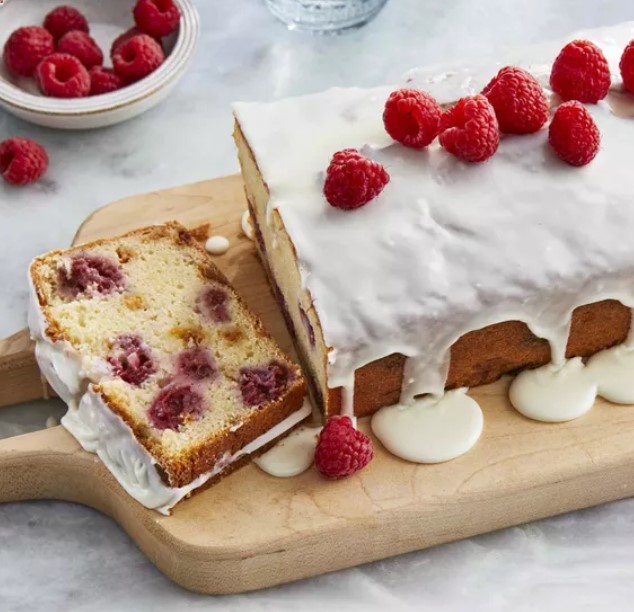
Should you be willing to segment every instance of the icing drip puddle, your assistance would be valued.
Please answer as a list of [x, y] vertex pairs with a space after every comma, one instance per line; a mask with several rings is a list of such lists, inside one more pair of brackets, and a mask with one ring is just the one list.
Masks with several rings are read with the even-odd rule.
[[509, 390], [510, 401], [518, 412], [531, 419], [547, 422], [562, 422], [574, 419], [584, 415], [591, 409], [598, 395], [616, 404], [634, 404], [634, 347], [627, 345], [620, 345], [597, 353], [589, 359], [586, 366], [579, 357], [565, 361], [562, 365], [549, 364], [534, 370], [525, 370], [514, 379]]
[[412, 405], [405, 406], [398, 404], [379, 410], [372, 418], [371, 425], [373, 433], [391, 453], [406, 460], [418, 463], [439, 463], [453, 459], [467, 452], [475, 445], [483, 430], [483, 416], [479, 404], [466, 394], [467, 389], [463, 388], [446, 392], [439, 398], [421, 399]]
[[295, 430], [269, 450], [253, 460], [256, 465], [263, 471], [272, 476], [285, 478], [299, 475], [309, 469], [312, 465], [316, 446], [321, 427], [313, 427], [301, 426]]

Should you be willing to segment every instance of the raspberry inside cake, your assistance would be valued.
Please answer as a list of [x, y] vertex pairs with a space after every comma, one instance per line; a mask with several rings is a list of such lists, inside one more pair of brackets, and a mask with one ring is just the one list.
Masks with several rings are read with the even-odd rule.
[[[288, 360], [199, 245], [183, 227], [172, 223], [136, 231], [117, 239], [104, 240], [63, 251], [55, 251], [33, 260], [30, 271], [34, 296], [29, 324], [37, 344], [36, 352], [42, 371], [70, 408], [62, 423], [87, 447], [110, 459], [105, 464], [134, 464], [140, 454], [135, 451], [133, 459], [117, 458], [112, 439], [112, 415], [119, 421], [113, 426], [142, 448], [141, 460], [157, 471], [171, 504], [176, 492], [184, 493], [223, 472], [249, 452], [268, 444], [307, 416], [308, 409], [303, 406], [304, 382], [299, 368]], [[95, 441], [99, 429], [110, 431], [110, 449]], [[121, 482], [127, 465], [108, 465]], [[126, 489], [139, 489], [128, 482]]]

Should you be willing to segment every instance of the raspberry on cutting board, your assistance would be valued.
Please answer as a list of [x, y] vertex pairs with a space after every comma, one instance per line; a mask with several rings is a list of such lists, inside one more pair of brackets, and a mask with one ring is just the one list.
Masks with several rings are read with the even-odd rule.
[[133, 12], [135, 23], [138, 30], [154, 38], [160, 38], [169, 34], [177, 29], [180, 19], [180, 11], [174, 0], [138, 0], [134, 7]]
[[58, 41], [57, 48], [57, 53], [66, 53], [75, 57], [89, 70], [93, 67], [103, 64], [104, 57], [101, 50], [93, 38], [85, 32], [75, 30], [68, 32]]
[[370, 463], [373, 457], [373, 447], [370, 438], [354, 427], [350, 418], [346, 416], [331, 416], [320, 433], [315, 452], [315, 466], [322, 475], [329, 479], [339, 479], [354, 474]]
[[39, 87], [44, 95], [62, 98], [70, 98], [83, 97], [89, 94], [91, 85], [90, 76], [83, 64], [75, 57], [68, 54], [56, 53], [49, 56], [38, 65], [36, 72], [36, 79]]
[[45, 29], [49, 31], [57, 41], [68, 32], [73, 31], [81, 31], [87, 33], [90, 31], [88, 21], [80, 11], [71, 6], [65, 5], [61, 5], [49, 12], [46, 16], [43, 25]]
[[165, 61], [165, 55], [162, 48], [156, 40], [145, 34], [140, 34], [131, 38], [124, 42], [118, 45], [112, 57], [114, 72], [127, 82], [133, 82], [143, 78], [158, 68]]
[[335, 153], [327, 169], [323, 192], [329, 204], [334, 207], [344, 209], [354, 209], [364, 205], [379, 195], [390, 179], [382, 165], [363, 156], [355, 149], [345, 149]]
[[453, 106], [443, 113], [440, 122], [440, 132], [439, 141], [442, 147], [453, 155], [464, 161], [472, 163], [485, 161], [496, 152], [499, 144], [499, 128], [494, 109], [484, 95], [477, 94], [462, 98]]
[[32, 76], [39, 63], [46, 57], [53, 53], [55, 49], [55, 45], [53, 37], [46, 29], [35, 26], [22, 27], [14, 31], [9, 37], [4, 45], [3, 56], [4, 62], [10, 73], [20, 76]]
[[26, 185], [39, 179], [45, 172], [48, 166], [48, 157], [44, 148], [40, 145], [29, 139], [14, 137], [0, 143], [0, 173], [6, 182], [13, 185], [20, 186]]

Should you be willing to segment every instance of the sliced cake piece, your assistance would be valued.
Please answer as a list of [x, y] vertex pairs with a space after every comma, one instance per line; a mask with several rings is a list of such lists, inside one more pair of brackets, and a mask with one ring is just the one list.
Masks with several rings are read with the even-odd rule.
[[97, 453], [126, 490], [144, 505], [165, 512], [194, 489], [227, 470], [239, 460], [275, 440], [307, 416], [311, 409], [304, 405], [305, 385], [299, 368], [288, 360], [192, 236], [177, 223], [138, 230], [115, 239], [101, 240], [62, 251], [54, 251], [35, 259], [30, 268], [32, 296], [29, 324], [36, 343], [36, 355], [42, 371], [56, 392], [70, 405], [62, 423], [86, 449]]

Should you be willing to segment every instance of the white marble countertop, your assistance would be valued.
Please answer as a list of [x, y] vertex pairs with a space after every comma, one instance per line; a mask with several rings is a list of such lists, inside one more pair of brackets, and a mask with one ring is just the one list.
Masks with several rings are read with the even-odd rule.
[[[231, 136], [230, 102], [237, 99], [263, 99], [318, 90], [333, 85], [372, 85], [393, 81], [410, 67], [491, 52], [493, 48], [548, 39], [579, 29], [617, 23], [632, 18], [631, 6], [625, 0], [477, 0], [392, 0], [374, 22], [360, 30], [334, 39], [289, 32], [271, 18], [260, 0], [197, 0], [202, 22], [202, 39], [193, 67], [169, 99], [156, 109], [124, 125], [94, 132], [66, 133], [29, 126], [0, 111], [0, 140], [15, 134], [35, 138], [48, 148], [52, 162], [46, 181], [21, 191], [0, 184], [0, 338], [24, 326], [26, 297], [25, 270], [29, 259], [43, 251], [67, 245], [80, 222], [94, 209], [123, 196], [238, 171]], [[248, 595], [216, 598], [187, 593], [162, 576], [111, 520], [85, 507], [51, 501], [0, 505], [0, 607], [1, 611], [114, 610], [311, 610], [328, 606], [338, 610], [552, 610], [583, 609], [628, 610], [634, 599], [634, 501], [628, 500]], [[0, 438], [44, 427], [48, 415], [62, 415], [62, 404], [54, 400], [0, 410]]]

